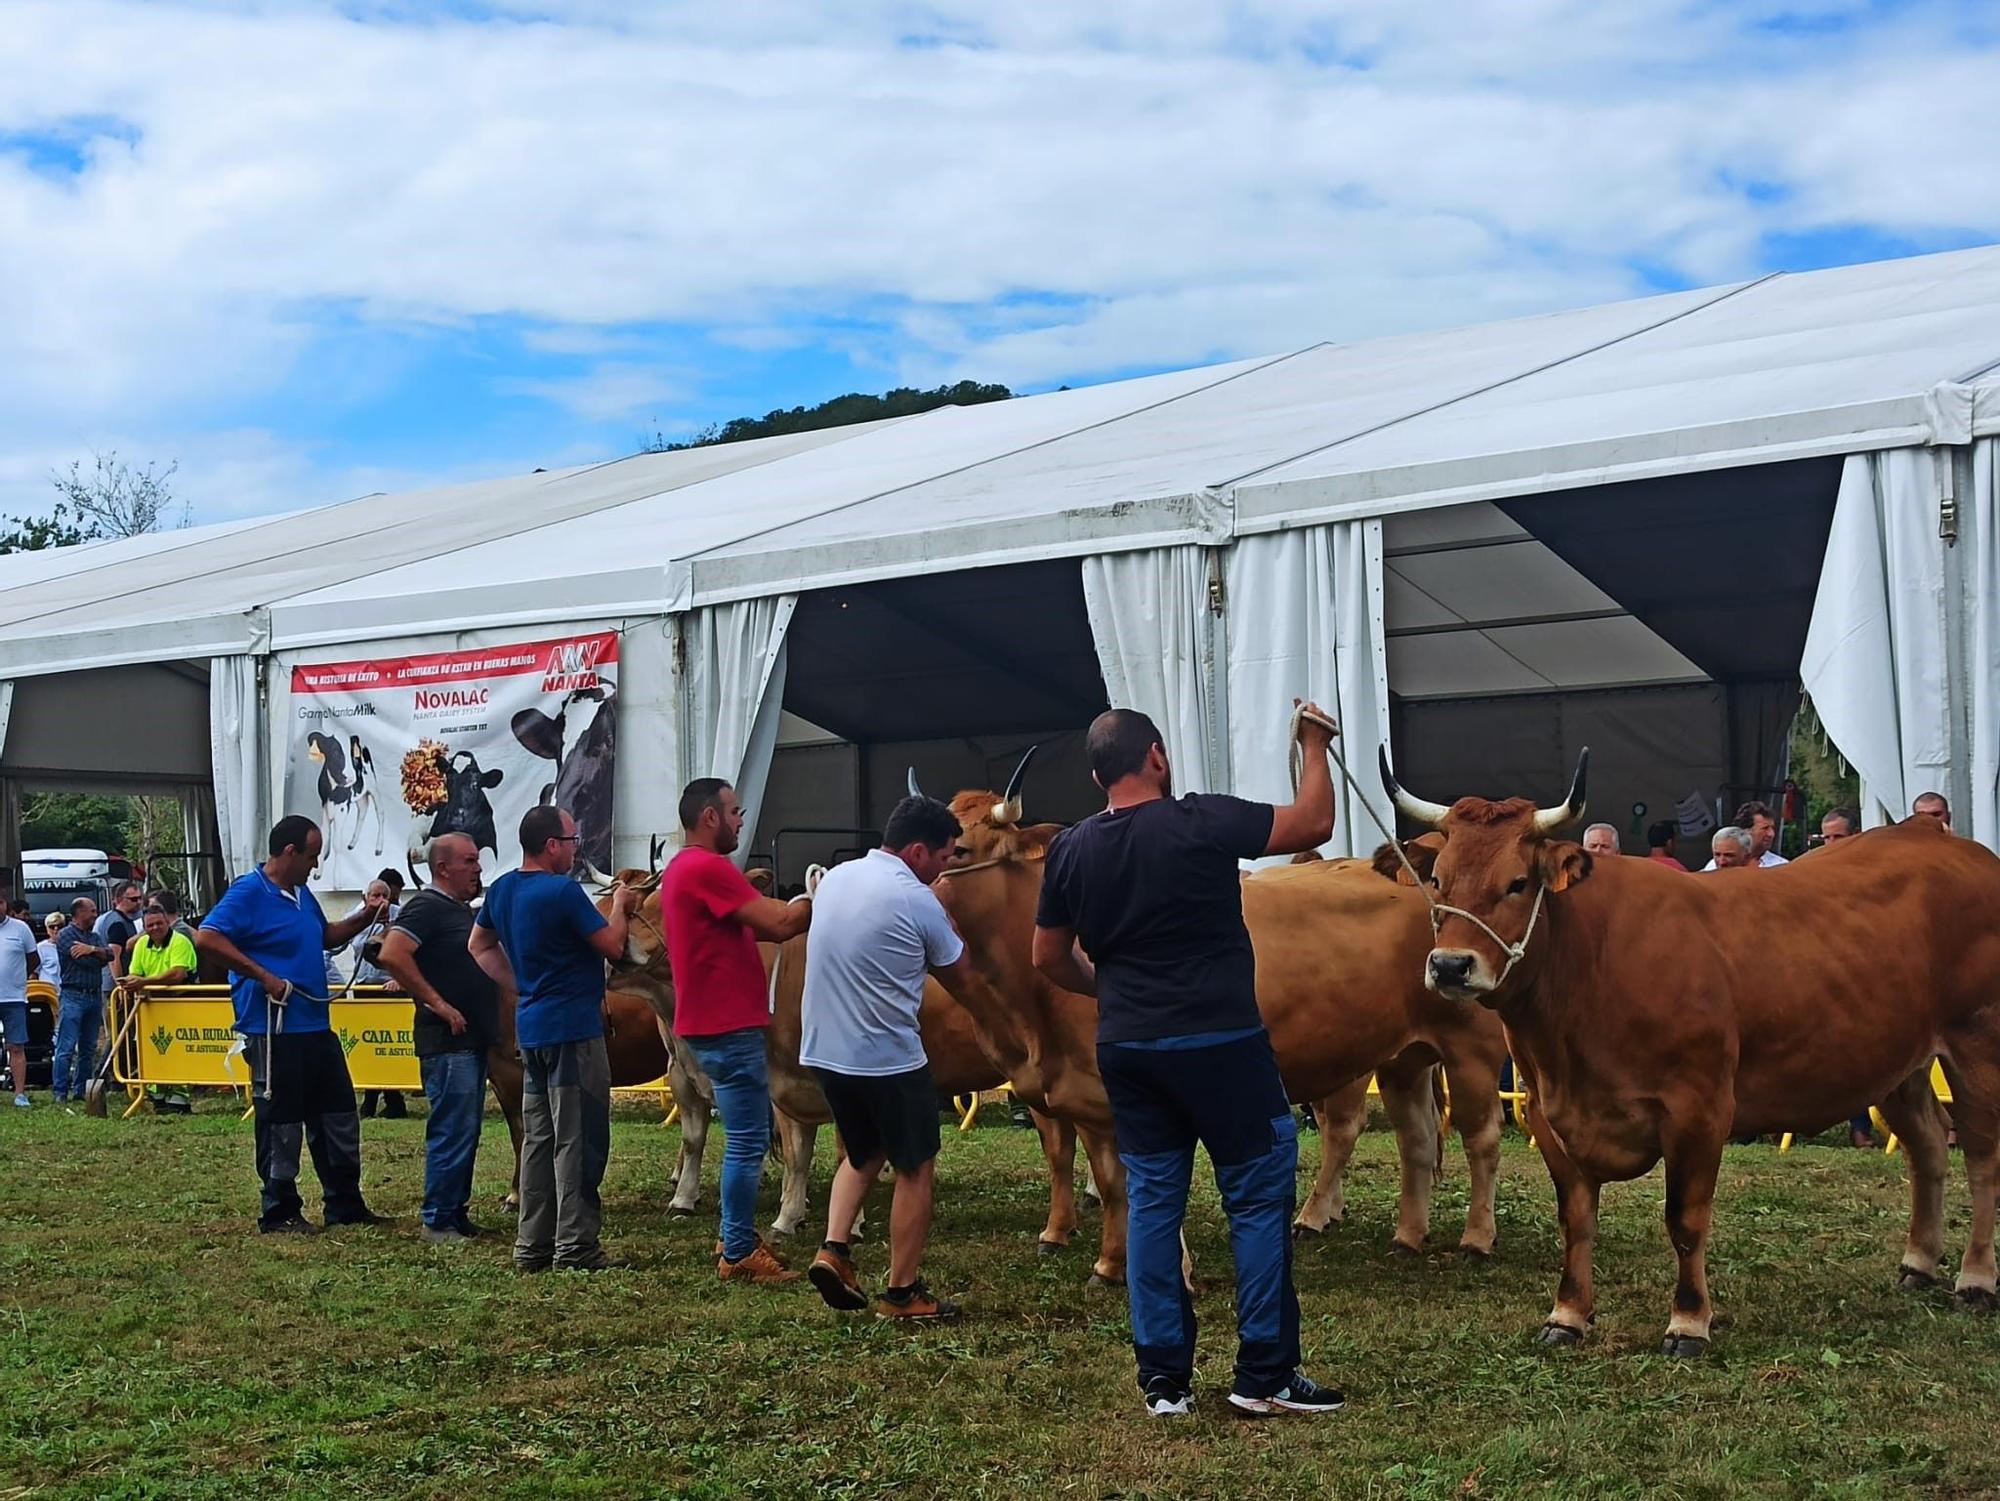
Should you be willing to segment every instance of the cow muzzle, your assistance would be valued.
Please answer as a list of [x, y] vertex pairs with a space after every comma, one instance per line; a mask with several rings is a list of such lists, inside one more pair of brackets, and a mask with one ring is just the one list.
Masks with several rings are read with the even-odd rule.
[[1484, 1002], [1494, 986], [1492, 976], [1481, 956], [1469, 950], [1438, 948], [1429, 953], [1426, 971], [1426, 987], [1446, 999]]

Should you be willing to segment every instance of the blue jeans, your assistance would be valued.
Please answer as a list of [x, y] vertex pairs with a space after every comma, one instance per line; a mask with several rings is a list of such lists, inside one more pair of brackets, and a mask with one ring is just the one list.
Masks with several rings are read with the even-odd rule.
[[102, 998], [96, 995], [84, 996], [64, 993], [60, 998], [60, 1012], [54, 1044], [52, 1090], [55, 1101], [82, 1097], [97, 1063], [98, 1041], [104, 1013]]
[[721, 1228], [724, 1258], [735, 1262], [750, 1254], [757, 1246], [756, 1211], [764, 1159], [771, 1140], [771, 1118], [764, 1028], [754, 1027], [711, 1036], [685, 1039], [711, 1082], [726, 1133], [721, 1182]]
[[1185, 1387], [1192, 1379], [1196, 1318], [1181, 1276], [1181, 1233], [1197, 1141], [1207, 1148], [1229, 1224], [1237, 1281], [1238, 1351], [1234, 1390], [1246, 1396], [1266, 1397], [1284, 1388], [1299, 1365], [1299, 1310], [1292, 1279], [1290, 1223], [1296, 1199], [1297, 1129], [1266, 1032], [1211, 1046], [1180, 1048], [1111, 1043], [1098, 1046], [1099, 1069], [1111, 1104], [1122, 1164], [1127, 1171], [1129, 1307], [1141, 1389], [1158, 1376]]
[[471, 1051], [456, 1051], [420, 1059], [420, 1072], [430, 1111], [426, 1129], [424, 1196], [421, 1218], [425, 1228], [455, 1228], [468, 1218], [476, 1153], [483, 1121], [485, 1085], [484, 1054]]

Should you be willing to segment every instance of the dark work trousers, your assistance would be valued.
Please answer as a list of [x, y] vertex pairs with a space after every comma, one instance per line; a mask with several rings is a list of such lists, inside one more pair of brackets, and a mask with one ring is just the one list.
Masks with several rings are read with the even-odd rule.
[[609, 1155], [610, 1076], [605, 1042], [602, 1037], [519, 1050], [523, 1065], [523, 1134], [520, 1161], [520, 1209], [514, 1257], [517, 1265], [531, 1270], [549, 1265], [587, 1267], [602, 1262], [600, 1187]]
[[1297, 1128], [1267, 1034], [1260, 1030], [1241, 1039], [1203, 1046], [1104, 1044], [1097, 1049], [1100, 1069], [1113, 1112], [1119, 1152], [1127, 1173], [1129, 1306], [1141, 1389], [1161, 1375], [1183, 1386], [1192, 1379], [1197, 1320], [1182, 1278], [1181, 1234], [1197, 1141], [1207, 1149], [1228, 1221], [1236, 1271], [1239, 1344], [1234, 1390], [1248, 1396], [1268, 1396], [1284, 1388], [1299, 1364], [1299, 1310], [1292, 1278], [1290, 1226], [1296, 1200]]
[[257, 1168], [262, 1184], [261, 1227], [268, 1228], [301, 1215], [304, 1207], [297, 1186], [302, 1143], [307, 1146], [322, 1189], [326, 1224], [339, 1224], [369, 1217], [361, 1192], [360, 1129], [346, 1057], [338, 1037], [329, 1031], [247, 1037], [245, 1052], [251, 1063]]

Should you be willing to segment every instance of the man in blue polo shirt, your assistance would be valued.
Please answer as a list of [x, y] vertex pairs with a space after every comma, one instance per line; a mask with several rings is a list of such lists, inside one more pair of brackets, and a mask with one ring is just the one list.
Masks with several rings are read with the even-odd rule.
[[1330, 1413], [1343, 1397], [1300, 1373], [1299, 1311], [1291, 1274], [1290, 1223], [1296, 1191], [1297, 1126], [1256, 1001], [1253, 948], [1242, 914], [1239, 860], [1313, 849], [1330, 837], [1334, 818], [1327, 729], [1309, 718], [1302, 722], [1303, 769], [1295, 802], [1279, 808], [1222, 795], [1172, 796], [1171, 769], [1156, 726], [1137, 710], [1112, 709], [1093, 721], [1086, 742], [1094, 779], [1108, 797], [1105, 811], [1060, 833], [1048, 850], [1032, 948], [1034, 966], [1058, 986], [1099, 999], [1098, 1060], [1127, 1174], [1129, 1311], [1147, 1412], [1165, 1418], [1190, 1412], [1196, 1318], [1181, 1277], [1181, 1232], [1197, 1141], [1207, 1148], [1229, 1224], [1237, 1278], [1238, 1353], [1230, 1405], [1244, 1415]]
[[367, 904], [339, 923], [328, 923], [307, 883], [321, 856], [322, 837], [312, 820], [292, 814], [271, 830], [267, 862], [233, 882], [196, 934], [197, 950], [229, 966], [236, 1031], [244, 1036], [252, 1073], [257, 1168], [263, 1187], [259, 1232], [317, 1234], [305, 1216], [297, 1184], [302, 1141], [307, 1142], [323, 1191], [325, 1224], [380, 1223], [362, 1199], [359, 1122], [345, 1053], [329, 1022], [325, 957], [379, 917], [381, 903]]
[[514, 1257], [517, 1270], [532, 1273], [558, 1267], [593, 1272], [617, 1265], [602, 1250], [600, 1187], [609, 1152], [610, 1072], [604, 1037], [605, 961], [618, 959], [626, 948], [628, 917], [639, 895], [631, 886], [617, 889], [608, 923], [572, 878], [579, 837], [569, 812], [538, 805], [521, 820], [522, 866], [499, 877], [490, 888], [467, 945], [476, 961], [501, 988], [518, 992], [517, 1041], [524, 1070], [519, 1181], [520, 1208]]

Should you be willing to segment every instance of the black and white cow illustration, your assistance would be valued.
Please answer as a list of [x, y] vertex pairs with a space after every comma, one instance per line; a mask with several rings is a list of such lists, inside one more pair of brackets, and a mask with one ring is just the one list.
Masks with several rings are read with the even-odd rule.
[[478, 848], [497, 852], [497, 837], [493, 810], [486, 791], [498, 785], [505, 777], [502, 769], [482, 770], [475, 756], [466, 750], [451, 754], [445, 773], [447, 795], [435, 812], [428, 836], [433, 839], [447, 833], [461, 833], [472, 839]]
[[571, 691], [553, 719], [538, 709], [524, 709], [512, 716], [511, 729], [519, 743], [534, 755], [554, 763], [554, 778], [542, 788], [539, 803], [564, 808], [575, 818], [580, 838], [578, 857], [603, 870], [614, 866], [612, 833], [613, 764], [615, 753], [615, 689], [604, 685]]

